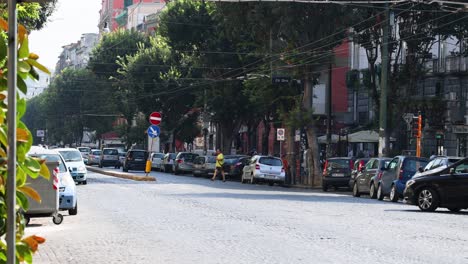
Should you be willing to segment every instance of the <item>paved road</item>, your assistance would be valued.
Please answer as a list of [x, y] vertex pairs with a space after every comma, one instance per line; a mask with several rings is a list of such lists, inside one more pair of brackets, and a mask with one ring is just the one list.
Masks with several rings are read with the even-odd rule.
[[79, 185], [79, 211], [77, 216], [66, 216], [63, 223], [56, 227], [49, 218], [32, 219], [26, 233], [45, 236], [47, 240], [36, 255], [34, 263], [156, 263], [173, 264], [197, 263], [363, 263], [468, 263], [468, 211], [456, 214], [441, 210], [437, 213], [422, 213], [412, 206], [352, 197], [345, 193], [324, 193], [317, 191], [291, 189], [261, 185], [245, 185], [235, 182], [212, 182], [206, 179], [156, 173], [158, 182], [137, 182], [90, 173], [87, 186]]

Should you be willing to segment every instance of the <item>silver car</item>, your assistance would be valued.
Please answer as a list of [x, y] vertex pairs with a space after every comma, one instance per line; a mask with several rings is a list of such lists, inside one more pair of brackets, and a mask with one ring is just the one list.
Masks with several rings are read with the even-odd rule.
[[173, 173], [176, 175], [185, 172], [192, 173], [193, 171], [193, 162], [195, 158], [199, 156], [198, 154], [187, 152], [179, 152], [176, 157], [173, 166]]
[[195, 177], [200, 176], [213, 175], [214, 173], [215, 168], [216, 158], [215, 156], [200, 156], [196, 158], [195, 159], [193, 163], [193, 174]]
[[97, 149], [92, 149], [90, 153], [88, 155], [88, 160], [87, 165], [99, 165], [100, 162], [101, 150]]
[[151, 165], [152, 169], [162, 171], [162, 170], [164, 155], [163, 153], [152, 153], [151, 156]]

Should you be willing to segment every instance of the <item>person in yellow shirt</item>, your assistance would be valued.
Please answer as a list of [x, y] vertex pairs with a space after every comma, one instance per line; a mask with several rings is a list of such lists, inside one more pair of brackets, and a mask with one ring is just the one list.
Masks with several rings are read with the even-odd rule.
[[213, 177], [212, 176], [211, 181], [213, 181], [216, 179], [217, 173], [221, 173], [222, 175], [222, 179], [224, 183], [225, 181], [225, 174], [223, 169], [224, 161], [224, 156], [220, 150], [221, 149], [217, 149], [216, 154], [217, 155], [216, 160], [216, 169], [215, 169]]

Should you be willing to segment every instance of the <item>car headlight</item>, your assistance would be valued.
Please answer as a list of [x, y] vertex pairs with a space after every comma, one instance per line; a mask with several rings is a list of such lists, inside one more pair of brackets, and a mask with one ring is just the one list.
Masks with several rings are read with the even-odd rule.
[[409, 180], [406, 184], [407, 187], [412, 185], [416, 182], [413, 180]]
[[84, 166], [80, 166], [79, 168], [78, 166], [78, 171], [81, 172], [86, 172], [86, 168]]

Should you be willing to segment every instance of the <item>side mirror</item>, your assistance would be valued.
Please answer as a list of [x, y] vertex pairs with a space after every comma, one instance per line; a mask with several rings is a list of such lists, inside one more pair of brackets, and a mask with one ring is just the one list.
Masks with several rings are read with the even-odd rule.
[[450, 168], [449, 173], [451, 174], [455, 174], [455, 168]]
[[418, 170], [420, 173], [424, 172], [424, 169], [421, 167], [420, 166]]

